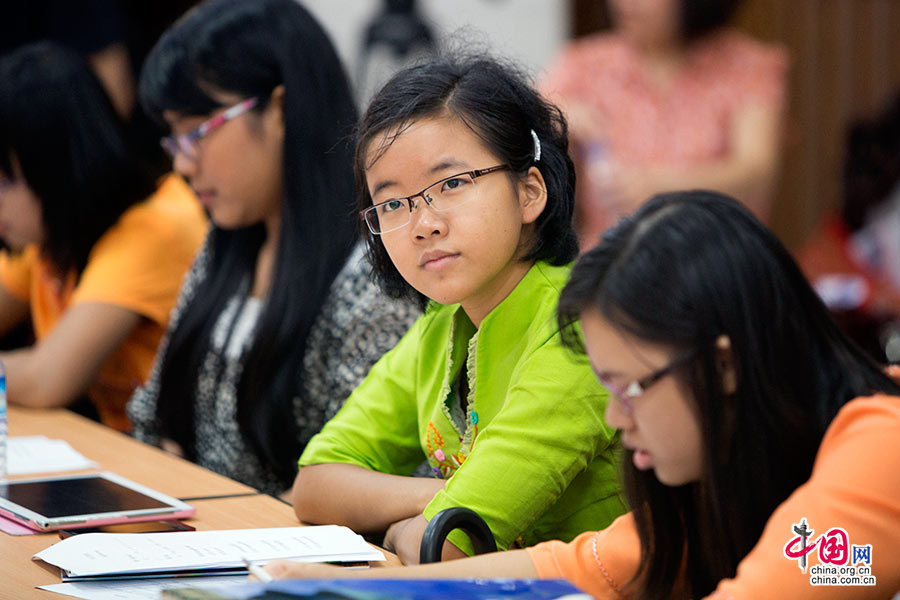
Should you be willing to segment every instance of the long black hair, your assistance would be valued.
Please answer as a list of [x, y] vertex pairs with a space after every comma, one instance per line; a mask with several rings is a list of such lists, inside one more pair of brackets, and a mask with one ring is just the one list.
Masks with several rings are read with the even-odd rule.
[[[546, 260], [558, 266], [572, 261], [577, 254], [577, 243], [573, 225], [575, 172], [568, 150], [567, 124], [559, 109], [542, 98], [529, 83], [527, 76], [516, 66], [482, 54], [470, 56], [458, 51], [449, 50], [440, 56], [403, 70], [394, 75], [371, 100], [358, 128], [355, 161], [358, 209], [363, 210], [373, 204], [366, 179], [371, 143], [383, 133], [397, 134], [419, 119], [445, 115], [461, 119], [503, 163], [511, 166], [514, 174], [524, 174], [532, 166], [539, 168], [547, 187], [547, 205], [536, 222], [536, 233], [532, 248], [522, 260]], [[380, 238], [365, 230], [370, 259], [383, 290], [390, 296], [420, 298], [416, 291], [403, 279], [391, 260]], [[541, 148], [540, 160], [535, 162], [535, 145], [531, 130], [538, 136]]]
[[17, 161], [22, 177], [40, 200], [44, 238], [41, 249], [61, 275], [73, 271], [81, 275], [93, 246], [129, 207], [147, 197], [154, 189], [154, 173], [141, 164], [125, 136], [123, 125], [97, 78], [77, 53], [53, 42], [38, 42], [17, 49], [0, 59], [0, 169], [8, 178], [14, 178], [13, 158]]
[[[328, 37], [312, 16], [295, 0], [210, 0], [196, 7], [165, 33], [147, 59], [140, 81], [141, 102], [157, 118], [167, 109], [186, 115], [205, 115], [222, 106], [209, 95], [211, 90], [262, 99], [256, 110], [262, 110], [275, 87], [284, 85], [284, 129], [282, 218], [273, 281], [238, 383], [237, 423], [253, 449], [286, 484], [291, 481], [299, 452], [292, 404], [301, 383], [302, 362], [307, 336], [333, 281], [351, 252], [356, 236], [353, 202], [351, 131], [357, 116], [344, 70]], [[195, 457], [193, 401], [200, 363], [207, 350], [213, 325], [227, 303], [252, 276], [259, 251], [266, 235], [263, 223], [229, 231], [214, 226], [208, 238], [210, 269], [172, 335], [162, 363], [158, 414], [164, 433], [182, 445], [189, 457]]]
[[[559, 300], [559, 319], [569, 343], [579, 346], [574, 321], [589, 310], [597, 310], [611, 323], [638, 338], [697, 356], [677, 372], [693, 395], [703, 439], [704, 471], [700, 481], [677, 487], [664, 486], [652, 472], [636, 471], [628, 451], [624, 463], [626, 491], [634, 513], [641, 544], [641, 568], [635, 580], [642, 598], [676, 597], [679, 589], [697, 598], [709, 594], [721, 579], [735, 576], [736, 566], [758, 540], [772, 511], [810, 476], [816, 453], [828, 425], [842, 406], [855, 397], [881, 391], [900, 395], [900, 389], [877, 365], [837, 328], [828, 312], [779, 240], [736, 201], [715, 192], [692, 191], [659, 195], [607, 233], [599, 246], [580, 257]], [[724, 391], [714, 343], [721, 334], [729, 337], [738, 386], [732, 395]]]

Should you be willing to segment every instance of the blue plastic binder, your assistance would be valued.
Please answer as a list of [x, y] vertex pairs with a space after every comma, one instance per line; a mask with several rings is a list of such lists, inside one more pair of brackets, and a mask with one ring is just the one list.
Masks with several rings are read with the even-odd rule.
[[343, 600], [425, 600], [454, 598], [478, 600], [501, 600], [517, 598], [545, 599], [572, 598], [590, 598], [565, 580], [478, 579], [421, 579], [399, 580], [375, 579], [345, 579], [319, 580], [283, 580], [267, 583], [256, 583], [239, 585], [232, 588], [216, 588], [205, 592], [201, 586], [164, 591], [163, 597], [180, 600], [246, 600], [272, 598], [285, 599], [289, 598]]

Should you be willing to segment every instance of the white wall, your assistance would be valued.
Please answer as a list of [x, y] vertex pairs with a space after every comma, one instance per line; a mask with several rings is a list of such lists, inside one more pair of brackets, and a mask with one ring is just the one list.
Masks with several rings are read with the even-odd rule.
[[[419, 10], [424, 20], [429, 23], [437, 36], [442, 37], [464, 28], [463, 35], [479, 44], [491, 47], [495, 52], [515, 60], [535, 75], [540, 72], [568, 38], [569, 26], [569, 2], [565, 0], [418, 0]], [[357, 80], [359, 52], [365, 28], [381, 9], [382, 0], [298, 0], [317, 17], [332, 37], [352, 79]]]

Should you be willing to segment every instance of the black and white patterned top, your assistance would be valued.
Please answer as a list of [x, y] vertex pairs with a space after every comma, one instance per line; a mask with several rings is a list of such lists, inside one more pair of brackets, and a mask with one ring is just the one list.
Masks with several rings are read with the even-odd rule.
[[[307, 338], [303, 364], [302, 388], [293, 399], [294, 418], [298, 427], [301, 447], [332, 417], [378, 359], [398, 342], [422, 312], [409, 302], [391, 299], [382, 294], [372, 278], [360, 243], [333, 282], [327, 299]], [[254, 328], [262, 307], [261, 300], [237, 296], [227, 303], [213, 329], [210, 346], [199, 370], [195, 399], [195, 430], [196, 462], [202, 466], [268, 493], [277, 494], [289, 488], [293, 481], [280, 481], [271, 468], [256, 456], [240, 430], [236, 418], [236, 385], [242, 366], [242, 355], [252, 342]], [[208, 249], [204, 244], [183, 284], [166, 333], [160, 344], [154, 366], [146, 383], [135, 391], [125, 410], [134, 427], [133, 436], [147, 443], [160, 444], [160, 424], [156, 418], [160, 362], [171, 334], [199, 284], [206, 276], [209, 262]], [[284, 459], [296, 461], [299, 456]]]

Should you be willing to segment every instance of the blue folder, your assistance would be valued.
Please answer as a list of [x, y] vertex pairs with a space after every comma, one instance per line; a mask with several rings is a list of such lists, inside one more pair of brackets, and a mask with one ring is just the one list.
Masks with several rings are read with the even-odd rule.
[[478, 600], [502, 600], [514, 598], [555, 599], [571, 596], [586, 598], [590, 597], [565, 580], [481, 579], [419, 579], [399, 580], [377, 579], [317, 579], [313, 580], [283, 580], [267, 583], [249, 583], [226, 588], [217, 588], [206, 591], [200, 586], [165, 591], [162, 597], [180, 600], [244, 600], [272, 598], [285, 599], [289, 598], [343, 600], [424, 600], [454, 598]]

